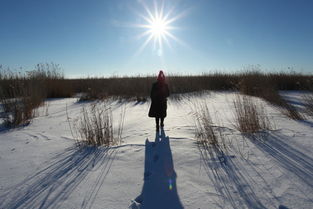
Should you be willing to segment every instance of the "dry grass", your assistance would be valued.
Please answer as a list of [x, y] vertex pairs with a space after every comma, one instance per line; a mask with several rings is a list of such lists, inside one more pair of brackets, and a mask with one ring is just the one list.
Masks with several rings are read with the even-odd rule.
[[198, 145], [207, 150], [211, 148], [212, 148], [220, 153], [223, 153], [226, 149], [226, 145], [225, 140], [220, 131], [216, 129], [216, 128], [213, 124], [211, 115], [208, 107], [205, 103], [200, 105], [196, 105], [196, 109], [197, 111], [195, 115], [196, 129], [196, 136]]
[[211, 116], [208, 108], [206, 104], [202, 105], [198, 113], [197, 111], [196, 124], [196, 135], [199, 143], [205, 146], [214, 145], [218, 145], [218, 139], [216, 134], [213, 128], [213, 124]]
[[[104, 77], [98, 77], [71, 79], [66, 79], [58, 65], [51, 63], [49, 64], [38, 64], [35, 69], [31, 70], [26, 73], [13, 72], [9, 70], [3, 70], [0, 64], [0, 88], [5, 92], [9, 90], [12, 85], [14, 86], [16, 81], [21, 80], [28, 82], [31, 80], [35, 81], [36, 85], [40, 85], [44, 93], [46, 98], [65, 97], [69, 97], [80, 92], [82, 96], [82, 100], [92, 100], [103, 99], [114, 96], [126, 98], [134, 98], [143, 101], [149, 96], [152, 83], [156, 81], [156, 75], [139, 76], [125, 76], [121, 77], [115, 76], [106, 78]], [[313, 76], [293, 72], [289, 73], [264, 73], [258, 68], [250, 66], [246, 72], [226, 73], [220, 72], [216, 72], [198, 75], [189, 75], [167, 74], [167, 81], [172, 94], [195, 92], [207, 90], [240, 90], [242, 93], [261, 97], [274, 89], [277, 90], [308, 90], [312, 84], [313, 80]]]
[[68, 91], [66, 87], [60, 83], [64, 81], [63, 75], [60, 71], [59, 66], [52, 63], [50, 64], [38, 64], [34, 70], [23, 72], [15, 72], [8, 69], [5, 70], [0, 67], [0, 101], [2, 105], [2, 110], [4, 118], [4, 122], [7, 127], [15, 127], [20, 125], [24, 125], [29, 123], [35, 115], [36, 108], [43, 104], [45, 99], [49, 97], [70, 96], [66, 92]]
[[255, 102], [250, 97], [246, 96], [242, 96], [238, 95], [238, 97], [234, 100], [235, 114], [236, 127], [240, 132], [245, 133], [255, 133], [264, 130], [270, 130], [272, 125], [271, 124], [266, 114], [265, 113], [264, 107], [262, 105]]
[[33, 70], [23, 72], [13, 71], [9, 69], [4, 69], [0, 67], [0, 88], [2, 92], [5, 96], [9, 97], [11, 89], [17, 87], [22, 83], [24, 84], [24, 88], [30, 88], [27, 90], [36, 90], [31, 92], [34, 94], [38, 94], [43, 97], [46, 98], [69, 97], [73, 95], [73, 90], [70, 83], [65, 79], [61, 69], [58, 65], [51, 63], [49, 64], [40, 64], [36, 65], [35, 69]]
[[[232, 73], [216, 73], [197, 75], [184, 75], [170, 74], [166, 76], [170, 91], [173, 94], [196, 92], [207, 90], [239, 90], [244, 94], [256, 96], [268, 99], [269, 103], [271, 98], [275, 98], [278, 94], [278, 90], [304, 90], [309, 88], [309, 84], [313, 77], [310, 75], [305, 75], [293, 73], [263, 73], [260, 71], [255, 71], [251, 71]], [[67, 80], [71, 85], [75, 93], [85, 93], [83, 100], [92, 100], [101, 99], [113, 96], [117, 96], [125, 98], [139, 98], [139, 100], [144, 100], [149, 96], [152, 83], [156, 81], [156, 76], [146, 76], [121, 77], [101, 78], [92, 78]], [[270, 96], [272, 91], [274, 91], [275, 95], [274, 97]]]
[[78, 125], [78, 132], [81, 138], [86, 140], [87, 145], [97, 145], [95, 146], [103, 145], [108, 146], [116, 143], [113, 138], [112, 115], [111, 109], [101, 109], [95, 106], [89, 111], [85, 108], [83, 108], [82, 113], [82, 117]]
[[[80, 79], [65, 79], [63, 74], [59, 66], [52, 63], [50, 64], [39, 64], [32, 70], [25, 73], [13, 72], [9, 70], [3, 70], [0, 65], [0, 90], [2, 98], [11, 98], [20, 97], [24, 95], [14, 95], [10, 94], [11, 89], [23, 83], [28, 87], [28, 97], [41, 99], [57, 97], [69, 97], [78, 93], [82, 94], [81, 100], [102, 100], [111, 97], [134, 99], [140, 102], [145, 102], [149, 96], [152, 83], [156, 81], [156, 76], [130, 76], [119, 77], [115, 76], [107, 78], [99, 77]], [[245, 72], [229, 73], [214, 73], [198, 75], [187, 75], [167, 74], [167, 80], [170, 89], [171, 95], [193, 92], [201, 92], [207, 90], [240, 90], [241, 93], [262, 98], [279, 108], [282, 113], [293, 119], [302, 120], [303, 118], [292, 105], [288, 104], [279, 94], [278, 90], [310, 90], [312, 87], [313, 79], [313, 75], [304, 75], [300, 73], [264, 73], [258, 68], [251, 66]]]
[[11, 86], [8, 92], [4, 93], [2, 90], [0, 93], [0, 102], [2, 106], [4, 125], [9, 128], [16, 127], [20, 125], [26, 125], [30, 123], [35, 114], [35, 109], [42, 104], [43, 100], [40, 94], [40, 90], [39, 90], [33, 86], [29, 86], [22, 81], [17, 81], [14, 86]]
[[222, 135], [221, 129], [213, 125], [212, 118], [208, 106], [204, 102], [204, 104], [195, 106], [196, 108], [195, 120], [196, 124], [196, 135], [197, 143], [202, 159], [218, 159], [220, 163], [226, 165], [227, 163], [227, 152], [228, 152], [226, 144], [226, 139], [224, 135]]
[[109, 104], [105, 103], [91, 105], [91, 107], [82, 107], [81, 117], [74, 123], [69, 123], [72, 134], [76, 141], [78, 145], [104, 146], [109, 146], [116, 145], [121, 143], [122, 134], [125, 115], [125, 108], [122, 108], [119, 121], [117, 130], [114, 132], [113, 121], [113, 116], [111, 108]]
[[137, 77], [123, 77], [101, 78], [96, 78], [78, 79], [68, 80], [73, 87], [75, 93], [82, 93], [81, 101], [92, 100], [101, 100], [106, 99], [109, 97], [129, 98], [134, 98], [138, 101], [144, 101], [149, 95], [151, 86], [155, 79], [149, 76], [143, 77], [139, 76]]
[[[290, 104], [289, 105], [285, 99], [279, 94], [278, 87], [281, 86], [284, 90], [289, 90], [289, 88], [294, 89], [298, 89], [300, 84], [296, 79], [300, 79], [298, 74], [288, 76], [288, 75], [284, 74], [263, 74], [259, 72], [255, 71], [249, 71], [242, 74], [242, 78], [238, 84], [238, 87], [241, 93], [247, 95], [258, 97], [263, 99], [279, 108], [282, 113], [288, 117], [295, 120], [301, 120], [303, 119], [302, 115], [298, 112], [296, 108]], [[290, 79], [294, 75], [295, 83], [293, 84]], [[286, 79], [285, 84], [280, 80]], [[306, 81], [301, 81], [304, 83]]]
[[20, 98], [22, 99], [7, 100], [3, 100], [1, 101], [3, 114], [4, 125], [9, 128], [16, 127], [20, 125], [25, 125], [29, 124], [34, 115], [32, 104], [30, 102], [27, 98]]

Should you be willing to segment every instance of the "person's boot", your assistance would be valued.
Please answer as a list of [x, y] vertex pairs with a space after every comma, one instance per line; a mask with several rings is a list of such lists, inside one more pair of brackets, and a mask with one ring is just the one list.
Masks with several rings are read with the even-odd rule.
[[156, 126], [156, 130], [158, 133], [159, 129], [159, 124], [157, 124]]

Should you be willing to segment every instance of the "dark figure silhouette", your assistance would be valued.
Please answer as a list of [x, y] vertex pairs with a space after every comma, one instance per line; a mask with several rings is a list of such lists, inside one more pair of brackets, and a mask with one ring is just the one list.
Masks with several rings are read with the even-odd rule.
[[[149, 112], [149, 117], [155, 117], [156, 125], [156, 130], [159, 131], [159, 130], [160, 124], [163, 129], [164, 125], [164, 118], [166, 117], [167, 103], [167, 98], [169, 95], [169, 90], [168, 86], [165, 81], [165, 76], [163, 72], [164, 71], [160, 71], [158, 76], [157, 78], [157, 82], [153, 83], [150, 95], [151, 100], [151, 104]], [[161, 120], [161, 125], [160, 122], [160, 118]]]

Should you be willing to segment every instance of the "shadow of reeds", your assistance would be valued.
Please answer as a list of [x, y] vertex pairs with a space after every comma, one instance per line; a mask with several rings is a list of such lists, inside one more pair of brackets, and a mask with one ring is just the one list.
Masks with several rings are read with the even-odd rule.
[[255, 144], [256, 147], [265, 153], [270, 156], [275, 160], [277, 164], [281, 166], [289, 172], [295, 174], [299, 178], [307, 185], [313, 189], [313, 158], [305, 154], [299, 150], [291, 146], [284, 141], [282, 136], [274, 134], [268, 134], [265, 136], [263, 136], [263, 140], [257, 140], [250, 136], [250, 141]]
[[146, 140], [145, 153], [144, 182], [141, 194], [134, 200], [129, 208], [134, 209], [158, 209], [162, 208], [179, 209], [184, 209], [181, 203], [177, 192], [176, 181], [177, 176], [174, 168], [171, 149], [170, 147], [169, 138], [165, 134], [163, 129], [160, 136], [158, 132], [156, 134], [155, 142], [149, 142], [148, 139]]
[[6, 193], [0, 196], [0, 208], [12, 209], [23, 208], [59, 208], [64, 202], [75, 190], [91, 171], [101, 170], [100, 171], [95, 183], [89, 192], [85, 194], [86, 196], [82, 204], [82, 208], [86, 208], [87, 204], [91, 206], [96, 197], [97, 194], [103, 183], [105, 177], [109, 171], [115, 155], [116, 153], [114, 149], [102, 147], [99, 148], [86, 146], [79, 149], [77, 148], [71, 148], [59, 155], [45, 168], [28, 177], [18, 184], [8, 189]]
[[[266, 208], [261, 202], [250, 185], [252, 183], [240, 169], [233, 161], [234, 156], [228, 155], [217, 148], [213, 146], [211, 147], [204, 148], [199, 145], [201, 155], [201, 159], [204, 163], [207, 174], [213, 184], [214, 187], [221, 197], [221, 202], [227, 202], [234, 208], [239, 208], [264, 209]], [[225, 206], [221, 206], [222, 208]]]

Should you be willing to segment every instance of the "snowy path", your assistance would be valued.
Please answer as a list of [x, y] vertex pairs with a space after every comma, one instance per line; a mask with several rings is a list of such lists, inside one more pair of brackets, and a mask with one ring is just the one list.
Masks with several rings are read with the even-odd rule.
[[[0, 209], [27, 208], [62, 208], [66, 209], [77, 208], [111, 209], [136, 208], [202, 209], [221, 208], [301, 208], [308, 209], [313, 207], [313, 155], [311, 151], [313, 147], [313, 135], [312, 120], [298, 122], [287, 119], [274, 108], [267, 106], [268, 111], [275, 123], [276, 129], [257, 138], [247, 138], [238, 133], [231, 124], [232, 116], [232, 93], [215, 93], [202, 97], [186, 98], [179, 102], [169, 100], [168, 115], [165, 121], [165, 131], [158, 135], [154, 132], [154, 121], [146, 115], [149, 107], [148, 103], [141, 104], [127, 103], [122, 145], [110, 148], [74, 148], [66, 117], [66, 104], [70, 118], [74, 120], [79, 115], [81, 108], [89, 103], [76, 103], [75, 99], [50, 100], [49, 105], [49, 114], [45, 115], [43, 110], [39, 110], [39, 115], [30, 126], [14, 130], [0, 132]], [[229, 142], [227, 151], [223, 155], [214, 149], [206, 150], [199, 149], [194, 138], [194, 108], [191, 104], [206, 101], [213, 112], [213, 120]], [[118, 118], [121, 104], [113, 101], [114, 118]]]

